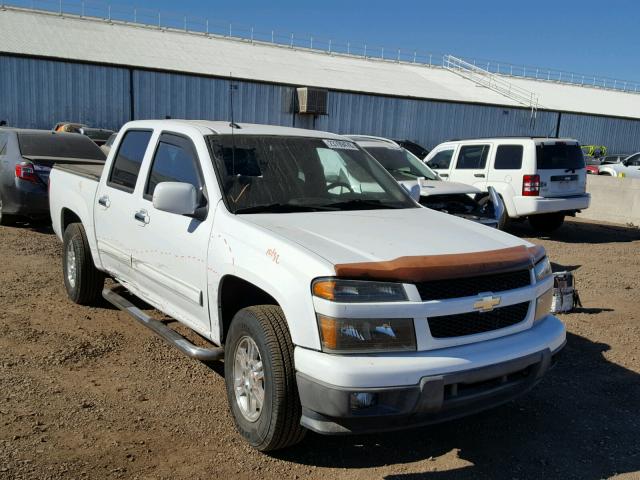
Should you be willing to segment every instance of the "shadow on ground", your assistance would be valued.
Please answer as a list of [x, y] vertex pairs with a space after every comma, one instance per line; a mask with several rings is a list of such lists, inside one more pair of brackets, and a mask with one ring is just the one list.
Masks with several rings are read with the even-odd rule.
[[592, 244], [617, 243], [630, 242], [640, 240], [640, 229], [636, 227], [632, 227], [613, 225], [606, 225], [584, 221], [585, 220], [573, 221], [569, 219], [565, 222], [563, 226], [556, 231], [550, 234], [537, 234], [530, 228], [526, 222], [510, 225], [507, 231], [515, 235], [523, 237], [534, 237], [550, 239], [555, 241], [567, 243], [581, 244], [585, 243]]
[[363, 468], [416, 462], [439, 457], [456, 449], [458, 457], [472, 465], [446, 471], [390, 475], [388, 479], [455, 479], [466, 478], [517, 479], [562, 478], [598, 479], [619, 473], [640, 471], [640, 410], [637, 405], [640, 394], [640, 375], [606, 360], [603, 354], [609, 347], [569, 333], [567, 346], [557, 365], [532, 392], [518, 400], [484, 413], [456, 421], [409, 431], [358, 437], [324, 437], [310, 433], [300, 446], [274, 454], [279, 458], [299, 464], [338, 468]]

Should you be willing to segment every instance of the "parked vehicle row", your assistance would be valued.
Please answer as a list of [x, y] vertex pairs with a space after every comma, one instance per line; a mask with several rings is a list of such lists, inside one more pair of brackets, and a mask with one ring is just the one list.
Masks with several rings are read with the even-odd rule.
[[630, 155], [623, 159], [615, 162], [613, 160], [608, 163], [599, 166], [599, 174], [617, 177], [640, 178], [640, 153], [635, 153], [637, 154]]
[[562, 226], [564, 218], [589, 207], [591, 197], [586, 191], [586, 172], [583, 154], [577, 141], [569, 139], [531, 138], [487, 138], [483, 139], [456, 140], [443, 143], [434, 148], [426, 159], [427, 165], [445, 179], [472, 185], [485, 192], [492, 186], [502, 198], [506, 207], [500, 227], [510, 220], [528, 219], [533, 228], [542, 232], [550, 232]]
[[[547, 373], [565, 343], [565, 327], [550, 312], [553, 282], [550, 263], [543, 249], [510, 234], [418, 205], [388, 171], [350, 139], [329, 133], [270, 126], [220, 122], [168, 120], [130, 122], [119, 131], [105, 164], [57, 164], [50, 174], [50, 211], [55, 233], [63, 242], [63, 278], [70, 300], [89, 305], [102, 295], [188, 355], [204, 360], [224, 359], [227, 399], [239, 434], [253, 447], [266, 452], [299, 443], [308, 429], [323, 434], [367, 433], [413, 427], [455, 418], [498, 405], [530, 390]], [[209, 348], [197, 347], [129, 302], [123, 287], [212, 342]], [[570, 143], [539, 144], [537, 176], [559, 168], [580, 170], [563, 162], [572, 156]], [[573, 176], [560, 187], [544, 176], [545, 185], [526, 178], [527, 188], [548, 194], [575, 188]], [[455, 154], [465, 143], [441, 147], [454, 149], [450, 156], [470, 162], [478, 153]], [[105, 275], [122, 286], [103, 289]], [[487, 146], [493, 163], [498, 140]], [[533, 203], [560, 197], [538, 195]], [[529, 152], [521, 161], [529, 169]]]

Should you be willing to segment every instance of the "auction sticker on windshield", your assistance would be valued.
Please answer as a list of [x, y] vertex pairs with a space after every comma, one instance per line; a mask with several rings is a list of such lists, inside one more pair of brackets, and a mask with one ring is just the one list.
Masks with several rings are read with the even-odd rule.
[[335, 149], [339, 149], [358, 150], [357, 146], [353, 143], [348, 141], [338, 140], [327, 139], [323, 139], [323, 141], [328, 148]]

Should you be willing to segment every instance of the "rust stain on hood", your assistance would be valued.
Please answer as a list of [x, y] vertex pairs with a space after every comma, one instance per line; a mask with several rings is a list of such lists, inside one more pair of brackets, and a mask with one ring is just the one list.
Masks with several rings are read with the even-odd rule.
[[471, 253], [400, 257], [389, 261], [335, 264], [336, 276], [353, 279], [364, 279], [407, 282], [411, 283], [445, 279], [451, 279], [509, 272], [533, 267], [536, 262], [545, 256], [545, 249], [540, 246], [527, 247], [523, 246]]

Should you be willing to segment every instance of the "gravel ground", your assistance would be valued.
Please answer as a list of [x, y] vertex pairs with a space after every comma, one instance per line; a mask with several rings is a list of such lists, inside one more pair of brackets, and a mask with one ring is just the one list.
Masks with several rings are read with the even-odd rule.
[[[78, 307], [67, 300], [62, 284], [59, 241], [46, 229], [0, 227], [0, 479], [117, 478], [339, 478], [434, 479], [467, 478], [514, 479], [565, 478], [596, 479], [608, 477], [640, 478], [640, 315], [637, 308], [640, 230], [570, 221], [551, 239], [532, 239], [546, 247], [557, 269], [574, 269], [584, 307], [580, 312], [561, 316], [569, 331], [564, 357], [535, 390], [519, 400], [487, 412], [453, 422], [405, 432], [359, 437], [323, 437], [310, 433], [299, 447], [270, 455], [260, 454], [247, 447], [235, 432], [226, 404], [221, 364], [205, 365], [183, 356], [122, 313], [105, 305], [95, 308]], [[520, 227], [512, 232], [526, 238], [531, 232]]]

